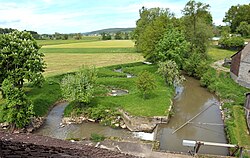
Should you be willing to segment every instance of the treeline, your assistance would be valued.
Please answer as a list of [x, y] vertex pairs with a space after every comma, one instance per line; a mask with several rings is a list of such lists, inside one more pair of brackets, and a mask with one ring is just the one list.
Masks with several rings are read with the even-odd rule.
[[131, 39], [131, 37], [130, 33], [126, 32], [123, 32], [119, 31], [115, 33], [109, 33], [105, 32], [101, 33], [101, 37], [103, 37], [100, 39], [105, 40], [109, 40], [113, 39], [118, 40], [127, 40]]

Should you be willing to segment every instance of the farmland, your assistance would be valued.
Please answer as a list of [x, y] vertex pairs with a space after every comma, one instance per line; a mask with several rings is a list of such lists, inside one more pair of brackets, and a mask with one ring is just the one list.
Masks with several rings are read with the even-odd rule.
[[38, 44], [43, 45], [40, 51], [44, 53], [45, 55], [44, 59], [47, 65], [47, 67], [44, 73], [45, 76], [51, 76], [61, 74], [78, 70], [83, 64], [88, 66], [93, 65], [97, 67], [108, 66], [112, 65], [130, 63], [144, 60], [141, 54], [135, 53], [134, 44], [131, 40], [111, 41], [97, 41], [94, 37], [91, 42], [88, 38], [88, 40], [69, 40], [69, 44], [64, 42], [68, 40], [48, 40], [38, 41]]

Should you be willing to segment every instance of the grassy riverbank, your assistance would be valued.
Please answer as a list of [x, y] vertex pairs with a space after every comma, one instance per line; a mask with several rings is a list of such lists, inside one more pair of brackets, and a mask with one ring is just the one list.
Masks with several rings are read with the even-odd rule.
[[[135, 63], [133, 64], [128, 64], [112, 66], [98, 69], [98, 76], [97, 83], [98, 87], [96, 90], [95, 96], [90, 105], [84, 109], [80, 109], [76, 105], [72, 104], [65, 109], [65, 115], [68, 116], [72, 113], [82, 113], [79, 111], [86, 112], [86, 109], [90, 107], [93, 108], [102, 107], [100, 108], [115, 109], [122, 108], [130, 114], [136, 116], [159, 116], [168, 115], [169, 113], [168, 109], [171, 104], [171, 100], [173, 96], [173, 88], [166, 87], [165, 83], [161, 76], [155, 73], [157, 69], [157, 65], [147, 65], [140, 63]], [[136, 77], [131, 78], [127, 78], [125, 73], [129, 73], [138, 76], [138, 74], [145, 70], [151, 72], [155, 78], [157, 87], [155, 91], [151, 94], [150, 94], [148, 99], [143, 99], [141, 95], [136, 88]], [[117, 89], [128, 90], [128, 94], [121, 96], [112, 96], [108, 95], [113, 89]], [[123, 73], [114, 72], [115, 69], [122, 69]]]
[[[232, 80], [229, 73], [224, 72], [215, 70], [214, 68], [210, 68], [203, 76], [201, 80], [201, 84], [206, 87], [212, 92], [215, 92], [217, 96], [219, 96], [221, 100], [224, 104], [223, 107], [225, 114], [225, 119], [226, 131], [229, 143], [236, 144], [243, 147], [250, 149], [250, 136], [249, 136], [246, 124], [245, 115], [243, 107], [245, 102], [245, 93], [250, 91], [250, 90], [239, 85]], [[220, 49], [215, 47], [211, 47], [209, 53], [208, 53], [213, 60], [214, 61], [222, 59], [229, 57], [236, 52]]]

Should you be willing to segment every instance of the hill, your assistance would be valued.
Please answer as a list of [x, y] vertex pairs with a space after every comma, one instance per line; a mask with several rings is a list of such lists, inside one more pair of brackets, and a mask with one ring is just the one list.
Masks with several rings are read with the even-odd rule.
[[104, 32], [109, 33], [125, 32], [130, 32], [134, 30], [134, 28], [109, 28], [107, 29], [97, 30], [95, 31], [83, 33], [85, 35], [87, 35], [100, 34]]

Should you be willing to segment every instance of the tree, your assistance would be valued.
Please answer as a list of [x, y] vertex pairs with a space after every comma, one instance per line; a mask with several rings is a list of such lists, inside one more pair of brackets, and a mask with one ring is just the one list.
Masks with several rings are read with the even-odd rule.
[[167, 60], [172, 60], [177, 64], [179, 68], [182, 68], [183, 63], [184, 59], [188, 57], [188, 53], [190, 48], [190, 43], [185, 40], [185, 38], [184, 34], [180, 31], [172, 27], [173, 28], [169, 28], [165, 33], [163, 37], [158, 43], [156, 46], [157, 55], [158, 61], [162, 61], [163, 62]]
[[147, 98], [149, 93], [153, 91], [156, 87], [156, 86], [155, 80], [152, 74], [147, 71], [144, 71], [140, 73], [137, 80], [136, 81], [137, 89], [139, 90], [145, 100]]
[[15, 128], [16, 127], [21, 128], [28, 124], [30, 121], [31, 116], [33, 116], [33, 106], [26, 96], [24, 91], [23, 88], [20, 88], [13, 86], [13, 81], [9, 80], [10, 79], [5, 79], [2, 85], [2, 88], [6, 96], [5, 101], [1, 108], [1, 114], [0, 116], [3, 121], [10, 123], [10, 124], [14, 130]]
[[211, 38], [213, 34], [212, 33], [212, 17], [208, 10], [210, 6], [208, 4], [204, 4], [200, 2], [195, 2], [194, 0], [190, 0], [185, 6], [182, 12], [184, 15], [183, 20], [186, 39], [191, 43], [191, 52], [195, 51], [200, 53], [203, 54], [203, 58], [207, 58], [206, 52], [208, 44], [209, 44], [209, 38]]
[[101, 32], [102, 40], [111, 40], [111, 35], [108, 33], [103, 32], [102, 34]]
[[129, 40], [130, 36], [129, 38], [129, 33], [125, 32], [124, 39], [125, 40]]
[[139, 12], [140, 14], [140, 18], [136, 23], [136, 27], [134, 31], [133, 38], [134, 40], [135, 38], [135, 46], [138, 52], [143, 53], [143, 55], [146, 59], [147, 60], [151, 62], [157, 62], [155, 58], [155, 52], [156, 54], [155, 48], [156, 45], [160, 40], [163, 36], [167, 28], [171, 23], [171, 19], [173, 16], [169, 11], [169, 9], [165, 9], [155, 8], [147, 9], [143, 7]]
[[233, 6], [232, 5], [228, 11], [227, 11], [223, 20], [223, 22], [226, 22], [230, 27], [233, 33], [236, 32], [237, 27], [239, 26], [241, 22], [248, 22], [246, 23], [250, 24], [250, 3], [248, 4]]
[[75, 33], [74, 39], [78, 40], [82, 39], [82, 37], [81, 33], [77, 33], [76, 35]]
[[42, 75], [43, 70], [44, 72], [45, 64], [42, 57], [45, 56], [39, 51], [39, 47], [38, 45], [30, 33], [23, 31], [20, 32], [16, 30], [8, 34], [3, 34], [0, 43], [0, 81], [1, 89], [5, 97], [5, 101], [4, 106], [0, 112], [5, 114], [3, 120], [13, 125], [13, 127], [17, 127], [20, 128], [25, 126], [29, 121], [32, 114], [32, 105], [25, 95], [23, 88], [24, 81], [31, 82], [37, 85], [41, 85], [44, 79]]
[[237, 27], [236, 31], [242, 35], [243, 37], [247, 37], [250, 36], [250, 24], [246, 23], [248, 22], [243, 21], [243, 23], [242, 21], [238, 27]]
[[157, 72], [162, 75], [168, 85], [172, 86], [173, 85], [179, 85], [183, 82], [184, 78], [181, 74], [177, 65], [174, 61], [170, 60], [168, 60], [164, 62], [159, 62], [158, 64], [158, 68]]
[[29, 82], [35, 83], [37, 85], [41, 85], [44, 79], [42, 74], [45, 68], [45, 64], [43, 60], [44, 54], [38, 51], [40, 48], [37, 43], [34, 39], [31, 34], [24, 31], [18, 32], [20, 31], [15, 31], [8, 34], [3, 34], [0, 43], [0, 86], [6, 78], [12, 79], [15, 87], [22, 88], [25, 80]]
[[120, 31], [116, 33], [114, 37], [116, 40], [121, 40], [122, 38], [122, 31], [121, 33]]
[[81, 70], [74, 75], [68, 75], [63, 78], [62, 81], [61, 85], [63, 96], [70, 101], [76, 101], [80, 103], [88, 104], [90, 102], [94, 92], [94, 88], [96, 79], [96, 72], [95, 68], [89, 68], [83, 67]]

